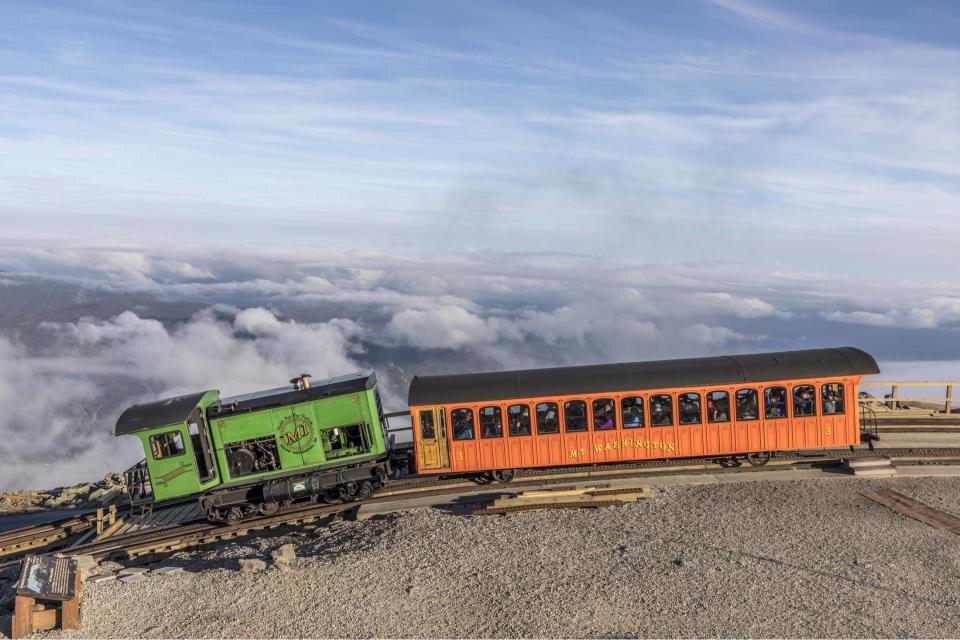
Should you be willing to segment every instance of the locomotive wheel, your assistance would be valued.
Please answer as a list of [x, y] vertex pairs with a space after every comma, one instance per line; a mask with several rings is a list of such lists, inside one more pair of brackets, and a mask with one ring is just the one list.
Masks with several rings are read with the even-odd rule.
[[363, 481], [359, 486], [356, 493], [356, 499], [360, 500], [364, 500], [372, 496], [374, 492], [374, 488], [370, 481]]
[[757, 467], [765, 465], [771, 458], [771, 452], [759, 452], [757, 453], [748, 454], [747, 457], [748, 462], [753, 466]]
[[258, 507], [258, 513], [263, 516], [271, 516], [276, 514], [280, 511], [281, 505], [277, 502], [263, 502]]
[[495, 480], [502, 483], [509, 483], [514, 479], [515, 473], [515, 469], [505, 469], [501, 470], [496, 470], [492, 472], [492, 475]]
[[226, 513], [225, 518], [226, 522], [231, 525], [239, 524], [243, 519], [243, 513], [240, 507], [235, 507], [230, 508]]

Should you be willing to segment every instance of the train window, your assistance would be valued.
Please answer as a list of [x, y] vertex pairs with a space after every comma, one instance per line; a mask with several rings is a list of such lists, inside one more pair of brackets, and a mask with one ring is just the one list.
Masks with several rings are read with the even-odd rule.
[[608, 430], [616, 428], [615, 417], [615, 403], [613, 399], [607, 398], [593, 400], [593, 404], [594, 430]]
[[625, 397], [621, 402], [621, 408], [622, 414], [621, 416], [623, 428], [642, 428], [644, 425], [643, 397]]
[[178, 456], [185, 453], [183, 438], [179, 430], [150, 436], [150, 441], [153, 458], [157, 460]]
[[815, 389], [813, 385], [798, 385], [793, 388], [793, 413], [794, 417], [803, 417], [816, 415]]
[[420, 421], [421, 439], [435, 439], [436, 437], [433, 410], [420, 411]]
[[531, 435], [531, 424], [530, 409], [529, 405], [521, 404], [508, 406], [508, 414], [509, 436], [524, 436]]
[[844, 414], [844, 398], [843, 385], [838, 383], [830, 383], [822, 385], [822, 397], [823, 415]]
[[481, 438], [497, 438], [502, 437], [503, 433], [502, 426], [502, 412], [500, 407], [496, 406], [483, 407], [479, 411], [479, 415]]
[[736, 421], [742, 421], [757, 420], [759, 416], [758, 409], [758, 397], [756, 389], [741, 389], [736, 392]]
[[673, 426], [673, 415], [672, 398], [669, 394], [652, 395], [650, 398], [651, 427]]
[[765, 417], [769, 419], [787, 418], [786, 395], [786, 389], [783, 387], [770, 387], [764, 389], [764, 403]]
[[474, 439], [474, 420], [473, 411], [468, 408], [459, 408], [451, 411], [451, 420], [453, 431], [453, 440], [470, 440]]
[[701, 402], [700, 395], [696, 393], [684, 393], [678, 395], [678, 411], [680, 424], [701, 424]]
[[709, 423], [730, 422], [730, 404], [728, 391], [712, 391], [707, 393], [707, 418]]
[[566, 432], [582, 432], [587, 431], [586, 401], [572, 400], [564, 403], [565, 427]]
[[559, 433], [560, 428], [559, 421], [559, 409], [557, 404], [552, 402], [545, 402], [536, 405], [537, 434], [543, 435]]

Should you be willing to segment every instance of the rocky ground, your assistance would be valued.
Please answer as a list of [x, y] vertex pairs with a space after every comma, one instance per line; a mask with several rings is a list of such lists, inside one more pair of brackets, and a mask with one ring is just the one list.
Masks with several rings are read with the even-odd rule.
[[126, 487], [123, 474], [113, 473], [96, 482], [83, 483], [68, 487], [61, 487], [49, 490], [19, 490], [0, 493], [0, 515], [29, 513], [46, 510], [54, 510], [95, 507], [122, 501], [125, 497]]
[[114, 567], [91, 568], [106, 574], [85, 583], [82, 632], [58, 632], [58, 637], [600, 637], [623, 636], [700, 637], [957, 637], [960, 633], [960, 536], [928, 527], [863, 498], [859, 493], [869, 487], [890, 487], [945, 510], [960, 514], [960, 478], [770, 482], [656, 488], [653, 497], [630, 505], [594, 511], [542, 511], [510, 516], [469, 516], [458, 508], [418, 510], [385, 520], [338, 522], [171, 556], [159, 570], [117, 578]]

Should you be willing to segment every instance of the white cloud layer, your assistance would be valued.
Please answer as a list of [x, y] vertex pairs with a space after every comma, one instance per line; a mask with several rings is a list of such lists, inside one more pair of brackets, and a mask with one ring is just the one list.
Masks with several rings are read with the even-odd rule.
[[[109, 435], [119, 411], [134, 402], [210, 388], [232, 394], [281, 385], [301, 370], [323, 378], [369, 367], [377, 369], [390, 409], [403, 409], [406, 381], [415, 374], [638, 360], [851, 344], [875, 348], [886, 359], [960, 358], [960, 284], [896, 282], [783, 271], [763, 272], [729, 263], [612, 266], [604, 260], [558, 254], [437, 254], [430, 259], [293, 249], [222, 252], [212, 256], [187, 248], [166, 253], [148, 252], [133, 246], [121, 248], [0, 245], [0, 295], [10, 291], [0, 317], [0, 377], [0, 402], [12, 409], [0, 415], [0, 488], [72, 481], [116, 470], [136, 462], [138, 451]], [[58, 290], [41, 300], [45, 279], [54, 278], [77, 289], [75, 295]], [[151, 318], [151, 300], [174, 306]], [[186, 312], [176, 305], [192, 301]]]

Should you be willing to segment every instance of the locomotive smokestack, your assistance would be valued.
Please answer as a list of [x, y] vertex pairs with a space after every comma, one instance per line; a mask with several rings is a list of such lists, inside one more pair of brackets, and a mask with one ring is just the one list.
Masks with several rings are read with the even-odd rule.
[[293, 386], [295, 390], [302, 390], [310, 388], [310, 381], [311, 375], [307, 373], [303, 373], [298, 376], [290, 380], [290, 382]]

